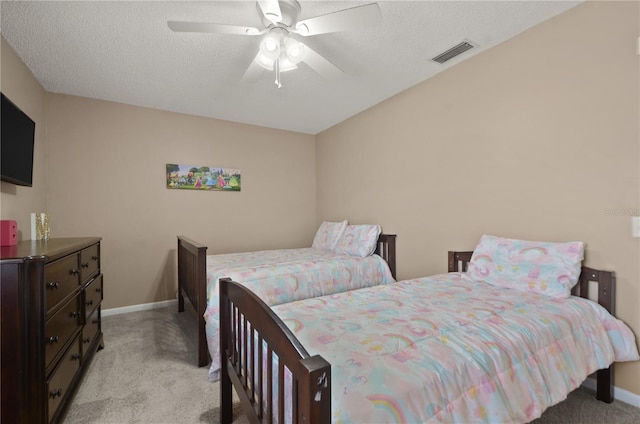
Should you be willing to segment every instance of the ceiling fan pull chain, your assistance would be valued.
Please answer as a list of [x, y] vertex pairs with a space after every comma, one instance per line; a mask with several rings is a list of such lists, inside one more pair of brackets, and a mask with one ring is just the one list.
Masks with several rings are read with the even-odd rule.
[[275, 64], [276, 76], [275, 84], [276, 84], [278, 88], [281, 88], [280, 68], [279, 58], [276, 58]]

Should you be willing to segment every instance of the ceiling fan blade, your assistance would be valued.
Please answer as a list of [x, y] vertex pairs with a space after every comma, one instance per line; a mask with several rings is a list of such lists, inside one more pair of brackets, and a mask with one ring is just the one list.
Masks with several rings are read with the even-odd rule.
[[278, 0], [259, 0], [258, 3], [263, 14], [264, 14], [265, 18], [274, 23], [282, 22], [282, 15]]
[[185, 32], [208, 33], [232, 34], [243, 35], [258, 35], [264, 32], [252, 27], [201, 22], [168, 21], [167, 24], [170, 29], [175, 32]]
[[300, 21], [296, 25], [296, 32], [301, 35], [306, 36], [356, 29], [378, 25], [381, 20], [381, 12], [377, 3], [372, 3], [366, 5], [360, 6], [331, 13]]
[[260, 54], [259, 52], [251, 63], [241, 79], [241, 81], [249, 83], [254, 82], [260, 77], [264, 69], [264, 68], [257, 63], [257, 59]]
[[302, 61], [319, 74], [324, 77], [330, 79], [338, 77], [344, 74], [342, 70], [330, 62], [325, 58], [310, 48], [306, 45], [304, 45], [305, 50], [305, 54]]

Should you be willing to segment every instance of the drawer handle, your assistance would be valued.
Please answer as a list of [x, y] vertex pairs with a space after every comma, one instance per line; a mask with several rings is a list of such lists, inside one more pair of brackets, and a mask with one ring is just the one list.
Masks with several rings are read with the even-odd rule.
[[89, 338], [83, 338], [82, 340], [85, 344], [90, 342], [92, 340]]
[[47, 282], [47, 287], [52, 290], [58, 289], [58, 288], [60, 284], [59, 282], [49, 282], [48, 284]]
[[87, 304], [85, 305], [89, 306], [93, 305], [93, 300], [91, 300], [85, 303]]
[[92, 320], [92, 324], [99, 324], [100, 322], [101, 321], [97, 319], [93, 319], [95, 320]]
[[51, 398], [55, 398], [58, 397], [62, 395], [62, 390], [63, 389], [59, 388], [58, 389], [50, 391], [50, 396]]
[[80, 355], [78, 354], [73, 354], [71, 357], [72, 362], [73, 361], [76, 361], [80, 359]]
[[87, 268], [89, 267], [89, 263], [84, 263], [82, 264], [81, 265], [82, 268]]
[[102, 291], [102, 289], [100, 288], [96, 288], [95, 291], [97, 293], [101, 293]]
[[97, 256], [92, 256], [91, 259], [95, 261], [96, 261], [100, 258]]
[[51, 336], [50, 338], [49, 336], [48, 342], [49, 344], [53, 344], [58, 343], [59, 339], [59, 337], [57, 336]]
[[70, 274], [74, 275], [78, 275], [80, 272], [80, 270], [78, 269], [72, 269], [71, 271], [70, 269]]
[[70, 312], [70, 317], [72, 318], [76, 318], [80, 317], [81, 313], [76, 311], [72, 312]]

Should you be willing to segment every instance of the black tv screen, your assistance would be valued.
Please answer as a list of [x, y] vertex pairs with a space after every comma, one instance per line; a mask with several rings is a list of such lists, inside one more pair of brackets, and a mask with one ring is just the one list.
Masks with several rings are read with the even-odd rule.
[[34, 146], [35, 123], [10, 100], [3, 94], [1, 94], [1, 115], [0, 119], [1, 135], [0, 142], [1, 146], [0, 157], [0, 179], [14, 184], [32, 187], [33, 160]]

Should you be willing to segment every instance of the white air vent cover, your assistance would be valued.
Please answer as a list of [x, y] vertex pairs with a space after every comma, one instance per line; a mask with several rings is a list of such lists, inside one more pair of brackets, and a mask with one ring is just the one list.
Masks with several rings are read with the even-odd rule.
[[470, 42], [464, 41], [441, 54], [433, 58], [432, 60], [442, 64], [449, 60], [474, 47]]

